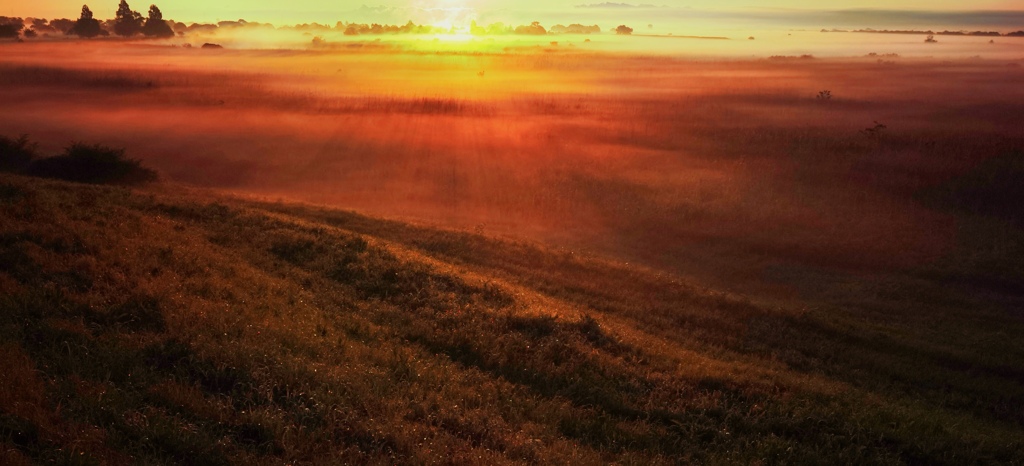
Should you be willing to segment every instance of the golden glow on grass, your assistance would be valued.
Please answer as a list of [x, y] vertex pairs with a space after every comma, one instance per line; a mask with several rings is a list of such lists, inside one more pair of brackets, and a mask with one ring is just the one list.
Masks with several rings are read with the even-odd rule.
[[308, 461], [375, 464], [452, 462], [456, 464], [609, 463], [675, 464], [683, 457], [702, 464], [753, 463], [768, 456], [788, 464], [881, 463], [905, 453], [930, 464], [952, 456], [971, 463], [997, 456], [1012, 465], [1023, 461], [1018, 411], [1005, 407], [1024, 393], [1010, 368], [1019, 367], [1021, 322], [996, 298], [926, 283], [919, 274], [867, 276], [791, 266], [790, 283], [838, 294], [844, 307], [823, 306], [811, 297], [769, 302], [703, 288], [674, 275], [529, 244], [386, 221], [302, 205], [250, 202], [177, 186], [156, 186], [139, 191], [57, 182], [0, 174], [0, 220], [11, 231], [0, 244], [6, 267], [0, 275], [0, 364], [0, 405], [12, 437], [0, 457], [9, 464], [31, 464], [23, 455], [54, 457], [61, 454], [94, 463], [194, 461], [196, 450], [221, 463]]
[[468, 32], [468, 29], [455, 29], [454, 33], [434, 36], [442, 42], [452, 42], [465, 44], [465, 46], [460, 48], [461, 50], [470, 51], [474, 50], [474, 44], [470, 43], [477, 40], [481, 40], [478, 37], [474, 36]]

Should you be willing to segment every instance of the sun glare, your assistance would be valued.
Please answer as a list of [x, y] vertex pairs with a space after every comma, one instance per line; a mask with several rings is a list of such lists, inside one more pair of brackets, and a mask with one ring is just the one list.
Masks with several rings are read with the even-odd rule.
[[466, 6], [465, 2], [457, 0], [436, 0], [419, 8], [429, 17], [427, 24], [435, 27], [442, 28], [456, 33], [469, 32], [469, 28], [470, 22], [476, 19], [477, 13], [476, 9]]

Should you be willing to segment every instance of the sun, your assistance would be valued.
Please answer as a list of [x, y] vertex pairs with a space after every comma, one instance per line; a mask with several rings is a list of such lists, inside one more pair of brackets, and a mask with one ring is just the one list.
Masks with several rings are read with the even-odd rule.
[[427, 17], [426, 24], [449, 31], [455, 34], [469, 34], [471, 22], [477, 18], [477, 9], [464, 0], [429, 0], [417, 6], [421, 13]]

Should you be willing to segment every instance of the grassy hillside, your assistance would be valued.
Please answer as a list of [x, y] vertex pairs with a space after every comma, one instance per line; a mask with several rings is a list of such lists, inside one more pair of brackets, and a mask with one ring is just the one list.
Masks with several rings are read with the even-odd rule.
[[1012, 291], [950, 285], [951, 265], [899, 274], [820, 272], [794, 267], [777, 272], [803, 291], [788, 299], [734, 296], [698, 287], [672, 275], [540, 246], [404, 224], [307, 206], [253, 202], [161, 186], [136, 190], [0, 175], [0, 463], [147, 464], [171, 463], [535, 464], [1024, 464], [1024, 327], [1021, 296]]

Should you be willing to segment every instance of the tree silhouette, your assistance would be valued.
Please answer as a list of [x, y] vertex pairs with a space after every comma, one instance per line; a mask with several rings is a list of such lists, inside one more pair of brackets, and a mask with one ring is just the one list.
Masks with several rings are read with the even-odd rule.
[[615, 30], [616, 34], [621, 35], [628, 35], [632, 34], [633, 30], [633, 28], [623, 25], [619, 25]]
[[162, 13], [156, 5], [151, 5], [149, 10], [148, 17], [142, 29], [143, 34], [149, 37], [174, 37], [174, 32], [163, 18]]
[[68, 34], [77, 35], [84, 38], [91, 38], [100, 35], [102, 31], [99, 21], [93, 18], [93, 14], [87, 5], [83, 5], [81, 15], [72, 28], [68, 32]]
[[516, 34], [543, 35], [547, 34], [547, 32], [543, 26], [541, 26], [539, 22], [535, 21], [528, 25], [523, 25], [516, 27], [514, 31]]
[[[53, 32], [59, 32], [65, 34], [70, 34], [71, 29], [75, 26], [75, 21], [68, 19], [56, 19], [49, 21], [48, 26], [54, 30]], [[36, 27], [37, 31], [40, 28]]]
[[117, 11], [115, 17], [113, 29], [116, 34], [125, 37], [130, 37], [139, 34], [142, 28], [143, 18], [138, 12], [131, 10], [126, 0], [121, 0]]
[[17, 38], [24, 27], [24, 23], [22, 18], [11, 18], [0, 16], [0, 38]]

